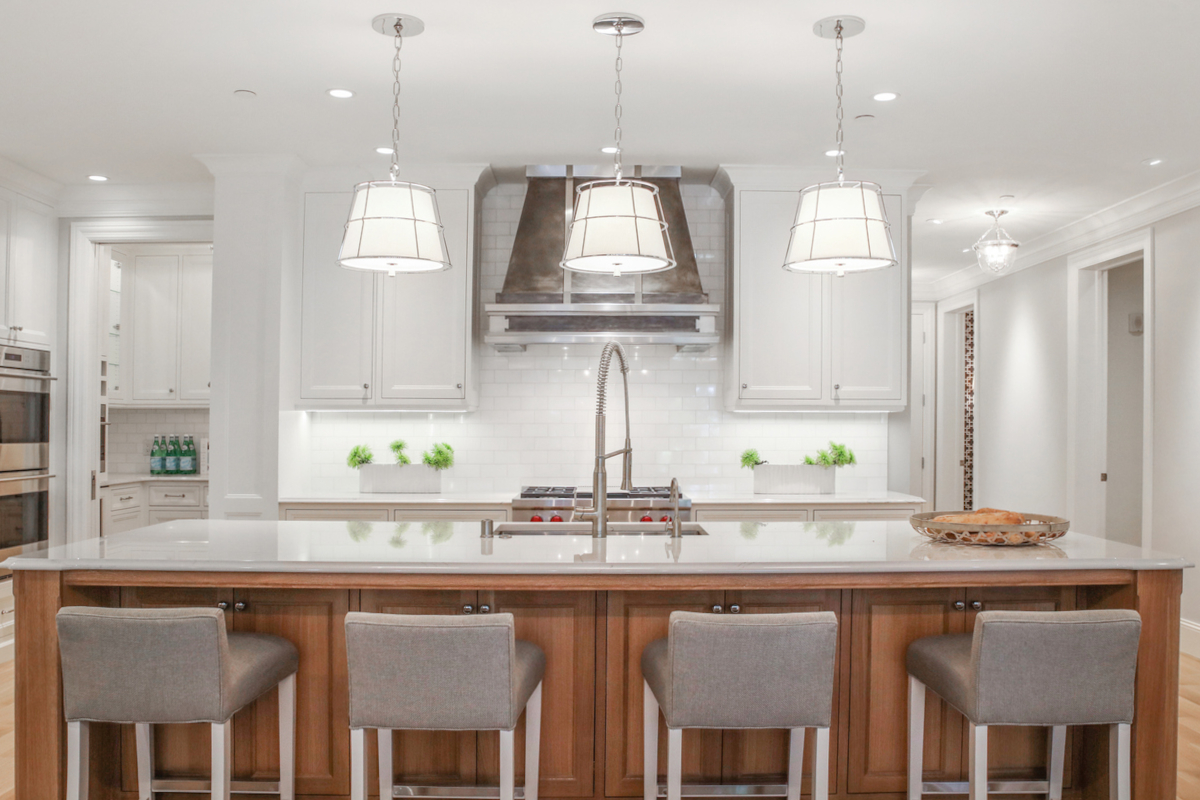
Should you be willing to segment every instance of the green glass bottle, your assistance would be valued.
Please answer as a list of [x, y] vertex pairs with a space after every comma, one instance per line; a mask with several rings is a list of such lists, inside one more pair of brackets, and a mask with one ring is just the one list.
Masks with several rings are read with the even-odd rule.
[[172, 475], [179, 474], [180, 455], [178, 442], [176, 436], [171, 436], [166, 450], [165, 461], [165, 472]]
[[152, 475], [159, 475], [163, 473], [164, 467], [164, 460], [161, 441], [157, 435], [155, 437], [150, 456], [150, 471]]
[[196, 473], [196, 455], [191, 436], [185, 436], [182, 445], [180, 463], [180, 473], [189, 475]]

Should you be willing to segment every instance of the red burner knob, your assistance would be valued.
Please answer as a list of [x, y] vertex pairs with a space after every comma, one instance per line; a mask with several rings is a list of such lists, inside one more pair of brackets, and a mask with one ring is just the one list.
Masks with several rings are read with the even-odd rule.
[[653, 522], [653, 518], [648, 515], [644, 515], [646, 516], [641, 517], [640, 521], [643, 522]]
[[660, 522], [670, 522], [672, 521], [670, 516], [666, 515], [665, 514], [662, 518], [661, 516]]
[[553, 522], [563, 522], [563, 518], [559, 515], [555, 514], [557, 515], [552, 516], [550, 521]]
[[542, 517], [539, 515], [533, 515], [530, 521], [533, 522], [539, 522], [539, 523], [544, 521]]

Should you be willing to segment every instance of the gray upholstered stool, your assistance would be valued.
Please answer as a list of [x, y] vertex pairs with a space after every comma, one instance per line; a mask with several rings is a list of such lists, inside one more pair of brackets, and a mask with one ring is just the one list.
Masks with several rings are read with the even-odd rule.
[[677, 800], [682, 796], [682, 730], [686, 728], [738, 729], [790, 729], [787, 799], [799, 800], [805, 727], [816, 729], [812, 799], [823, 800], [828, 796], [829, 744], [838, 620], [833, 612], [724, 616], [678, 611], [671, 613], [668, 637], [651, 643], [643, 650], [644, 702], [644, 800], [655, 800], [658, 795], [658, 719], [661, 706], [668, 728], [667, 798]]
[[[349, 666], [351, 749], [351, 800], [367, 800], [365, 728], [377, 728], [380, 799], [394, 797], [392, 730], [498, 730], [500, 738], [500, 783], [498, 795], [501, 800], [513, 800], [515, 791], [514, 731], [523, 709], [526, 713], [525, 800], [537, 800], [542, 684], [546, 657], [535, 644], [515, 640], [514, 617], [509, 613], [469, 616], [376, 614], [352, 612], [346, 616], [346, 642]], [[419, 794], [422, 787], [403, 787], [404, 796]], [[484, 797], [473, 786], [468, 797]], [[443, 787], [438, 787], [442, 797], [454, 797]]]
[[[1110, 725], [1110, 796], [1116, 800], [1130, 800], [1130, 726], [1133, 718], [1135, 675], [1141, 623], [1137, 612], [1120, 610], [1060, 612], [992, 611], [978, 614], [973, 634], [926, 637], [913, 642], [907, 650], [907, 666], [910, 679], [909, 728], [909, 800], [918, 800], [923, 794], [968, 793], [970, 800], [984, 800], [989, 792], [1046, 793], [1051, 800], [1061, 800], [1067, 725]], [[969, 721], [969, 784], [924, 784], [922, 765], [926, 687], [961, 712]], [[987, 780], [987, 730], [992, 725], [1042, 726], [1051, 728], [1048, 780], [1044, 782], [1019, 782], [1021, 787]]]
[[[228, 800], [230, 793], [231, 716], [277, 685], [279, 692], [280, 781], [238, 781], [238, 791], [277, 791], [283, 800], [294, 799], [295, 676], [298, 666], [298, 650], [288, 641], [279, 637], [249, 633], [227, 633], [223, 613], [220, 609], [119, 609], [88, 607], [63, 607], [56, 616], [62, 664], [64, 709], [68, 725], [68, 800], [87, 800], [89, 722], [134, 723], [137, 749], [139, 799], [150, 800], [155, 791], [210, 791], [213, 800]], [[200, 722], [211, 724], [212, 777], [210, 782], [159, 780], [154, 778], [152, 724]]]

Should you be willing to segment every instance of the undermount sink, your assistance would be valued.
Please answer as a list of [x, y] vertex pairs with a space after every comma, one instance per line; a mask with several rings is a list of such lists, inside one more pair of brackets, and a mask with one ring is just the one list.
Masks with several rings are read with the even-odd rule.
[[[494, 535], [500, 537], [519, 535], [590, 535], [592, 530], [591, 522], [502, 522], [494, 525]], [[608, 522], [608, 535], [643, 535], [666, 536], [671, 533], [665, 523], [619, 522]], [[708, 535], [707, 531], [698, 523], [683, 522], [681, 526], [683, 536]]]

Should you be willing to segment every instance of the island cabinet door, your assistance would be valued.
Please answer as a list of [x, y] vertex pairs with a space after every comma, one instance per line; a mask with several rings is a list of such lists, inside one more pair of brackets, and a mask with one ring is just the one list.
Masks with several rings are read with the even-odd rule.
[[[789, 735], [786, 730], [730, 730], [723, 733], [723, 782], [728, 783], [785, 783], [787, 774]], [[833, 611], [842, 623], [842, 590], [814, 591], [727, 591], [725, 597], [725, 613], [746, 614], [793, 613]], [[832, 690], [834, 699], [831, 729], [830, 764], [830, 792], [837, 794], [838, 787], [836, 767], [839, 747], [839, 705], [837, 699], [840, 695], [845, 647], [840, 647]], [[809, 735], [805, 737], [802, 792], [811, 792], [811, 783], [814, 737]], [[848, 629], [844, 627], [839, 631], [839, 640], [848, 641]]]
[[[159, 777], [208, 779], [211, 769], [211, 733], [209, 724], [173, 724], [154, 726], [154, 760], [156, 773]], [[127, 608], [175, 608], [222, 607], [226, 609], [226, 625], [231, 628], [234, 621], [233, 590], [213, 588], [138, 587], [121, 588], [120, 605]], [[136, 746], [133, 725], [120, 725], [121, 790], [134, 793], [138, 792]]]
[[[723, 608], [726, 599], [724, 591], [666, 592], [610, 592], [607, 601], [606, 676], [605, 795], [609, 797], [641, 796], [643, 775], [643, 678], [640, 664], [643, 648], [654, 641], [667, 636], [669, 615], [676, 610], [713, 613], [714, 608]], [[683, 732], [683, 783], [719, 783], [722, 775], [722, 735], [721, 731], [692, 729]], [[660, 718], [659, 731], [660, 783], [665, 779], [666, 755], [666, 724]]]
[[[480, 592], [480, 610], [489, 613], [511, 612], [514, 616], [516, 638], [539, 645], [546, 657], [546, 671], [543, 682], [539, 791], [541, 797], [592, 797], [594, 793], [595, 694], [596, 686], [596, 592]], [[499, 736], [497, 732], [484, 732], [479, 735], [479, 783], [495, 785], [499, 782]], [[518, 724], [515, 739], [517, 785], [523, 785], [526, 722], [523, 716]]]
[[[291, 641], [300, 651], [296, 690], [296, 793], [303, 795], [347, 795], [350, 789], [348, 687], [344, 624], [351, 592], [343, 590], [306, 590], [240, 589], [234, 591], [234, 630], [275, 635]], [[278, 733], [278, 693], [271, 691], [234, 716], [233, 768], [236, 779], [278, 779], [279, 770]]]
[[[1039, 727], [996, 726], [988, 730], [989, 772], [992, 780], [1041, 780], [1045, 779], [1048, 750], [1048, 729]], [[1067, 611], [1076, 609], [1076, 587], [991, 587], [967, 590], [966, 631], [973, 631], [977, 614], [981, 611], [1014, 610], [1019, 611]], [[1068, 788], [1073, 787], [1074, 767], [1073, 745], [1078, 729], [1069, 726], [1067, 736], [1067, 752], [1063, 784]], [[968, 756], [966, 732], [964, 732], [963, 757], [965, 764]]]
[[[394, 781], [396, 785], [475, 784], [477, 779], [477, 734], [473, 731], [396, 731], [393, 735], [393, 759]], [[426, 615], [460, 615], [477, 612], [479, 603], [476, 591], [394, 590], [362, 590], [360, 594], [360, 611], [371, 613]], [[378, 793], [377, 736], [368, 735], [368, 792]]]
[[[908, 682], [905, 654], [910, 643], [921, 637], [965, 632], [965, 590], [961, 589], [911, 589], [856, 590], [852, 594], [849, 664], [850, 684], [847, 720], [847, 789], [849, 793], [905, 792], [907, 783], [907, 740]], [[924, 772], [926, 781], [956, 781], [965, 779], [965, 761], [963, 757], [964, 718], [930, 692], [926, 701]]]

